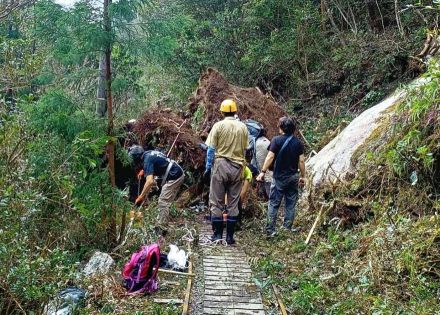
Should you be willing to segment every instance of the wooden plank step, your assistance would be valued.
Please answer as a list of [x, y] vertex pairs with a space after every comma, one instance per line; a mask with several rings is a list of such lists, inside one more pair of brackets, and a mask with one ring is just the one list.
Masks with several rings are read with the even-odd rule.
[[264, 312], [264, 306], [260, 303], [244, 303], [234, 302], [228, 303], [222, 302], [204, 301], [204, 308], [220, 308], [222, 307], [230, 309], [249, 310], [263, 310]]
[[[239, 265], [229, 266], [223, 265], [217, 268], [221, 268], [226, 269], [227, 272], [236, 272], [240, 270], [243, 270], [249, 274], [250, 268], [244, 265]], [[207, 268], [211, 269], [212, 272], [212, 269], [218, 267], [211, 264], [204, 264], [204, 267]]]
[[242, 268], [238, 270], [236, 269], [231, 268], [227, 268], [213, 267], [207, 266], [204, 269], [206, 274], [207, 273], [213, 272], [218, 273], [226, 273], [230, 274], [241, 273], [252, 273], [252, 270], [249, 268]]
[[221, 273], [205, 272], [203, 277], [207, 280], [212, 280], [221, 281], [224, 279], [231, 280], [236, 279], [243, 280], [247, 280], [250, 282], [252, 279], [252, 274], [250, 273]]
[[203, 314], [210, 315], [265, 315], [265, 312], [260, 310], [240, 310], [234, 309], [230, 310], [221, 308], [222, 309], [216, 308], [205, 308], [203, 312]]
[[215, 277], [217, 278], [210, 277], [206, 278], [205, 276], [205, 283], [237, 283], [238, 285], [247, 286], [256, 285], [252, 282], [254, 281], [250, 278], [234, 278], [228, 277], [224, 278]]
[[208, 283], [205, 282], [204, 286], [206, 291], [206, 289], [219, 290], [231, 290], [231, 292], [234, 288], [238, 288], [236, 284], [228, 284], [216, 282], [212, 282]]
[[229, 296], [225, 295], [221, 296], [215, 295], [206, 295], [206, 293], [205, 292], [204, 301], [222, 302], [226, 302], [231, 303], [229, 302], [235, 303], [233, 302], [246, 303], [262, 303], [262, 301], [261, 297], [257, 297], [235, 296], [233, 295]]
[[211, 287], [209, 288], [215, 287], [216, 284], [220, 285], [224, 285], [234, 287], [234, 286], [238, 289], [250, 287], [254, 284], [247, 280], [238, 281], [228, 280], [222, 281], [218, 281], [210, 279], [206, 280], [205, 281], [205, 287]]
[[230, 261], [235, 261], [239, 260], [240, 261], [247, 262], [247, 256], [228, 256], [230, 255], [215, 256], [209, 255], [211, 256], [207, 256], [202, 260], [207, 261], [219, 261], [223, 260]]
[[204, 293], [206, 295], [228, 296], [247, 297], [256, 298], [260, 298], [261, 296], [259, 292], [255, 291], [251, 291], [247, 292], [246, 290], [237, 290], [229, 289], [223, 290], [215, 289], [205, 288]]
[[247, 257], [247, 255], [242, 252], [237, 251], [231, 252], [218, 251], [218, 252], [205, 253], [206, 255], [205, 257], [219, 258], [220, 257], [236, 257], [234, 256], [243, 257]]
[[244, 276], [242, 277], [246, 276], [248, 277], [253, 273], [246, 269], [242, 269], [222, 270], [206, 270], [205, 268], [204, 273], [204, 275], [207, 276], [232, 276], [239, 276], [237, 277]]
[[206, 261], [202, 264], [206, 267], [211, 268], [221, 268], [232, 269], [236, 267], [237, 266], [241, 266], [244, 268], [251, 270], [251, 267], [246, 262], [242, 261], [226, 262], [222, 262]]
[[203, 310], [203, 314], [210, 315], [235, 315], [235, 311], [233, 310], [222, 308], [204, 308]]
[[265, 311], [257, 310], [235, 310], [235, 311], [234, 315], [265, 315]]
[[248, 265], [247, 261], [235, 259], [236, 260], [224, 260], [226, 259], [212, 260], [204, 259], [203, 262], [203, 264], [212, 264], [221, 266], [222, 265], [228, 266], [232, 265], [242, 265], [247, 267], [250, 268], [249, 263]]
[[245, 278], [243, 277], [251, 278], [252, 274], [251, 272], [241, 272], [241, 270], [237, 271], [220, 271], [216, 272], [216, 271], [205, 270], [204, 272], [204, 276], [207, 277], [217, 277], [217, 279], [221, 277], [232, 277]]

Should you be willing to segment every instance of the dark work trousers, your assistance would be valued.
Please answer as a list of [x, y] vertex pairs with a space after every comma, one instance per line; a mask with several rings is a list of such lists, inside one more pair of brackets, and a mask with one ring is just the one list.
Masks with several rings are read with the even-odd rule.
[[225, 195], [227, 195], [228, 204], [226, 205], [226, 209], [229, 217], [236, 217], [238, 214], [238, 205], [242, 184], [242, 176], [243, 166], [224, 158], [216, 158], [215, 161], [212, 172], [210, 187], [210, 203], [213, 219], [217, 219], [222, 218], [222, 216], [225, 204]]
[[292, 226], [293, 222], [295, 213], [295, 207], [297, 202], [298, 196], [298, 186], [299, 176], [300, 175], [296, 174], [288, 178], [282, 180], [278, 180], [274, 179], [271, 186], [269, 199], [267, 221], [266, 230], [269, 234], [275, 231], [278, 210], [284, 196], [285, 202], [285, 213], [284, 222], [283, 226], [289, 230]]

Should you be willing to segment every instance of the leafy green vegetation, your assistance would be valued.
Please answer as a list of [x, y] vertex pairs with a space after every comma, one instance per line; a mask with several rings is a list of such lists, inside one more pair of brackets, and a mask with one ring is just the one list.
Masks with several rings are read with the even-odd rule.
[[[207, 67], [217, 67], [232, 83], [258, 88], [272, 97], [299, 120], [309, 151], [318, 150], [327, 143], [360, 112], [376, 104], [398, 85], [406, 83], [426, 70], [423, 58], [418, 56], [427, 34], [437, 37], [438, 5], [434, 1], [238, 0], [157, 0], [115, 1], [108, 6], [111, 27], [107, 30], [102, 8], [98, 3], [80, 0], [68, 9], [48, 0], [0, 2], [0, 313], [39, 313], [50, 298], [73, 281], [80, 264], [96, 249], [113, 250], [125, 215], [133, 206], [127, 201], [127, 193], [112, 186], [107, 166], [109, 142], [116, 141], [116, 157], [126, 167], [130, 162], [119, 138], [124, 132], [111, 130], [101, 105], [109, 101], [98, 92], [106, 92], [103, 64], [104, 51], [111, 47], [111, 89], [114, 105], [112, 118], [118, 127], [153, 104], [186, 112], [186, 100], [195, 87], [201, 70]], [[320, 201], [337, 209], [348, 199], [359, 201], [361, 206], [344, 207], [359, 216], [357, 222], [325, 221], [311, 247], [304, 245], [303, 240], [314, 215], [302, 213], [297, 221], [304, 223], [298, 235], [282, 234], [270, 242], [260, 238], [261, 222], [257, 222], [248, 233], [249, 250], [260, 258], [254, 266], [257, 284], [262, 288], [267, 301], [272, 299], [271, 284], [279, 286], [290, 312], [302, 314], [348, 314], [352, 313], [395, 314], [431, 314], [438, 311], [439, 208], [440, 168], [439, 89], [440, 69], [433, 61], [425, 78], [430, 82], [421, 89], [414, 89], [391, 119], [391, 127], [372, 136], [370, 146], [357, 154], [364, 162], [356, 180], [329, 190]], [[124, 311], [140, 314], [178, 314], [180, 307], [136, 300], [128, 302]], [[153, 239], [154, 203], [127, 248], [134, 251], [141, 242]], [[121, 309], [110, 295], [91, 298], [84, 313], [121, 313]], [[194, 222], [194, 212], [172, 206], [172, 219]], [[199, 125], [205, 114], [201, 106], [190, 119], [193, 126]], [[181, 239], [183, 231], [178, 229], [172, 239]], [[166, 287], [165, 293], [176, 293], [179, 289]], [[126, 257], [118, 257], [119, 268]]]

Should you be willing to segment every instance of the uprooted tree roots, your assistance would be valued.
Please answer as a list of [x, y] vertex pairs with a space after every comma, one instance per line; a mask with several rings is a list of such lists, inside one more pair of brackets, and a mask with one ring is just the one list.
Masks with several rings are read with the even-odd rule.
[[146, 148], [162, 148], [165, 154], [169, 153], [169, 157], [177, 161], [182, 164], [186, 170], [200, 170], [204, 164], [204, 153], [200, 146], [203, 141], [192, 128], [189, 121], [184, 119], [177, 114], [168, 109], [152, 108], [143, 113], [138, 119], [134, 125], [133, 132], [137, 134], [140, 144]]
[[243, 88], [232, 85], [215, 69], [209, 68], [200, 76], [199, 85], [195, 92], [189, 99], [189, 119], [195, 119], [195, 123], [202, 133], [206, 135], [212, 127], [214, 123], [222, 119], [222, 116], [219, 110], [219, 106], [224, 99], [231, 98], [237, 101], [238, 108], [238, 114], [241, 120], [249, 119], [253, 119], [260, 122], [266, 128], [268, 137], [270, 138], [278, 134], [277, 122], [279, 118], [286, 115], [284, 109], [276, 103], [270, 95], [265, 95], [257, 88]]

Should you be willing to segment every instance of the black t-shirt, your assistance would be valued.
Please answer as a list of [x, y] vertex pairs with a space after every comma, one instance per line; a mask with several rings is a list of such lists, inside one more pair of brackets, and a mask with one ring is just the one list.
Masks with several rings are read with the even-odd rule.
[[[144, 153], [143, 160], [143, 167], [145, 176], [152, 175], [161, 177], [164, 176], [170, 160], [166, 158], [163, 154], [157, 151], [148, 151]], [[174, 162], [168, 174], [167, 180], [175, 180], [183, 175], [183, 171], [179, 165], [175, 162]]]
[[290, 177], [294, 175], [298, 172], [299, 164], [299, 158], [304, 152], [304, 148], [302, 143], [294, 136], [282, 151], [280, 156], [278, 158], [278, 154], [286, 140], [291, 136], [287, 135], [281, 135], [273, 138], [269, 146], [268, 150], [275, 154], [273, 165], [273, 169], [274, 171], [273, 175], [275, 179], [280, 178], [285, 178]]

